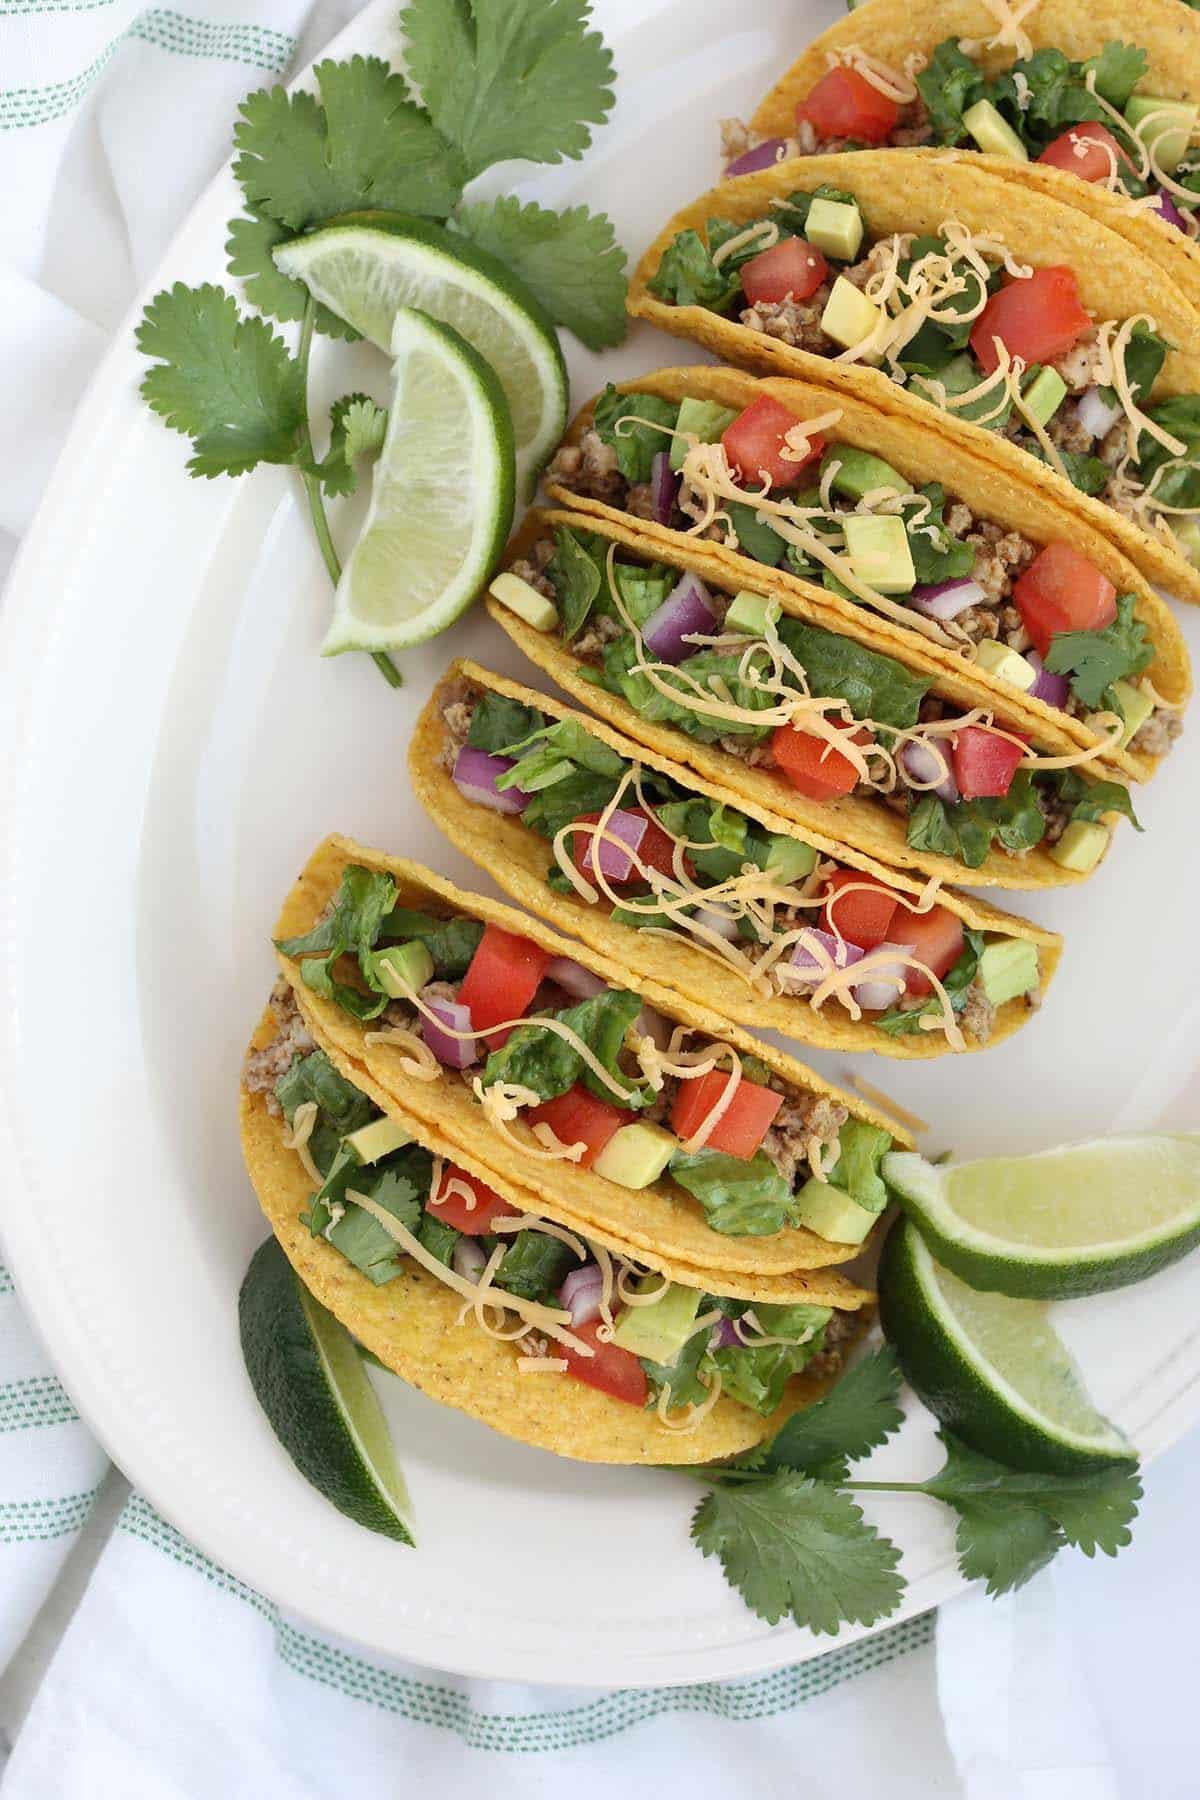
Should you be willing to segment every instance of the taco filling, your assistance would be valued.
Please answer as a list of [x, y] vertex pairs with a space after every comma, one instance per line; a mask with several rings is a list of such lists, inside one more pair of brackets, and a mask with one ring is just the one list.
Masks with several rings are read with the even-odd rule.
[[[616, 550], [601, 534], [562, 525], [535, 542], [510, 573], [554, 610], [554, 629], [570, 645], [587, 680], [622, 698], [642, 720], [660, 722], [777, 776], [810, 800], [827, 804], [857, 793], [904, 815], [908, 845], [978, 869], [995, 845], [1013, 857], [1043, 844], [1064, 868], [1092, 868], [1108, 844], [1105, 813], [1122, 813], [1137, 825], [1127, 787], [1080, 773], [1077, 757], [1040, 756], [1024, 734], [999, 722], [986, 704], [968, 710], [939, 696], [937, 676], [922, 674], [847, 637], [781, 613], [779, 603], [749, 591], [733, 598], [696, 576]], [[895, 512], [886, 517], [905, 543], [928, 544], [921, 527]], [[821, 516], [836, 530], [833, 506]], [[623, 396], [636, 407], [643, 396]], [[913, 496], [932, 509], [928, 495]]]
[[[600, 907], [629, 929], [681, 935], [735, 972], [753, 993], [785, 995], [820, 1011], [827, 1006], [868, 1021], [889, 1037], [939, 1031], [955, 1051], [990, 1038], [998, 1006], [1017, 997], [1036, 1007], [1042, 978], [1037, 945], [994, 931], [974, 930], [928, 895], [916, 900], [790, 834], [775, 834], [730, 804], [698, 796], [649, 766], [620, 754], [571, 718], [556, 721], [503, 695], [462, 683], [443, 697], [444, 762], [461, 793], [478, 805], [511, 814], [554, 847], [548, 885]], [[892, 959], [862, 977], [859, 969], [868, 955]]]
[[[568, 956], [556, 957], [528, 938], [471, 918], [418, 912], [395, 906], [395, 883], [388, 873], [350, 864], [327, 915], [305, 936], [277, 943], [281, 954], [298, 960], [304, 986], [340, 1007], [366, 1028], [365, 1045], [396, 1045], [412, 1081], [465, 1083], [492, 1131], [527, 1164], [567, 1162], [632, 1191], [667, 1181], [698, 1202], [709, 1229], [730, 1236], [764, 1236], [802, 1225], [840, 1244], [862, 1242], [886, 1201], [878, 1163], [893, 1141], [886, 1130], [853, 1119], [837, 1098], [789, 1085], [757, 1058], [662, 1017], [634, 991], [615, 988]], [[864, 956], [864, 976], [894, 960], [894, 952]]]
[[1191, 237], [1197, 234], [1195, 210], [1200, 204], [1200, 151], [1191, 141], [1200, 111], [1196, 104], [1138, 91], [1149, 64], [1146, 51], [1134, 44], [1110, 40], [1096, 56], [1074, 60], [1053, 45], [1034, 49], [1017, 25], [1014, 62], [998, 71], [980, 55], [993, 44], [947, 37], [928, 55], [915, 49], [897, 70], [859, 46], [845, 45], [830, 53], [830, 67], [795, 107], [795, 131], [787, 137], [761, 137], [733, 118], [721, 122], [726, 177], [750, 173], [792, 157], [870, 148], [940, 146], [982, 151], [1015, 163], [1039, 162], [1142, 204]]
[[[794, 1374], [832, 1374], [854, 1329], [853, 1315], [823, 1305], [758, 1303], [709, 1294], [677, 1283], [505, 1199], [479, 1178], [416, 1142], [343, 1075], [308, 1034], [289, 985], [281, 979], [270, 998], [278, 1035], [246, 1058], [242, 1084], [287, 1125], [287, 1145], [303, 1162], [314, 1189], [303, 1223], [376, 1286], [388, 1284], [413, 1264], [458, 1293], [479, 1331], [514, 1346], [521, 1375], [567, 1376], [632, 1406], [655, 1409], [663, 1423], [682, 1432], [697, 1427], [723, 1395], [765, 1416], [777, 1409]], [[864, 1192], [878, 1181], [875, 1146], [851, 1142], [848, 1156]]]
[[998, 238], [974, 235], [952, 220], [939, 236], [873, 235], [856, 196], [821, 186], [778, 198], [760, 220], [748, 224], [710, 217], [703, 236], [691, 227], [677, 234], [648, 284], [649, 292], [668, 305], [698, 305], [810, 355], [881, 369], [898, 386], [955, 417], [1002, 436], [1185, 557], [1200, 557], [1200, 395], [1180, 394], [1146, 405], [1170, 348], [1148, 315], [1096, 321], [1082, 304], [1074, 271], [1067, 265], [1037, 268], [1021, 263]]

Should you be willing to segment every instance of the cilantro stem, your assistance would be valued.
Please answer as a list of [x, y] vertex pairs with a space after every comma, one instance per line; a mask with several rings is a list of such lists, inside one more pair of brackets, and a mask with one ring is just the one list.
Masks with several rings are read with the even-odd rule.
[[[332, 537], [320, 482], [317, 476], [302, 468], [301, 474], [316, 540], [335, 589], [340, 579], [342, 568]], [[315, 303], [311, 293], [307, 298], [301, 326], [298, 354], [307, 403], [308, 376], [315, 315]], [[398, 688], [403, 685], [403, 677], [387, 652], [371, 652], [373, 662], [391, 687]], [[311, 463], [314, 457], [306, 403], [304, 420], [298, 447]]]

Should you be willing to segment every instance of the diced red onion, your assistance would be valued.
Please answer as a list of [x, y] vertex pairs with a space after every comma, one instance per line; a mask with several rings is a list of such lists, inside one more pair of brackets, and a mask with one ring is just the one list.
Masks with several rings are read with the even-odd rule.
[[639, 848], [650, 823], [642, 813], [618, 808], [610, 814], [603, 826], [603, 835], [589, 835], [585, 840], [585, 847], [581, 862], [582, 873], [589, 876], [594, 873], [597, 860], [600, 873], [611, 882], [624, 882], [634, 873], [634, 855]]
[[979, 604], [987, 598], [981, 586], [969, 577], [940, 583], [917, 586], [912, 590], [911, 599], [913, 608], [927, 617], [942, 621], [952, 620], [969, 607]]
[[1041, 655], [1034, 649], [1030, 648], [1024, 652], [1025, 658], [1037, 670], [1037, 678], [1033, 686], [1027, 691], [1030, 697], [1041, 699], [1050, 706], [1061, 709], [1066, 707], [1070, 694], [1069, 677], [1049, 672], [1045, 669]]
[[1187, 224], [1181, 212], [1170, 195], [1166, 190], [1160, 189], [1155, 196], [1155, 207], [1151, 210], [1156, 210], [1165, 221], [1182, 231], [1187, 231]]
[[464, 1279], [476, 1283], [481, 1276], [486, 1265], [487, 1259], [483, 1248], [474, 1236], [461, 1235], [453, 1248], [451, 1262], [453, 1270]]
[[949, 751], [949, 740], [944, 740], [945, 749], [940, 752], [925, 741], [910, 739], [903, 746], [898, 759], [903, 772], [925, 792], [932, 792], [949, 806], [959, 801], [959, 792], [952, 773]]
[[430, 1010], [450, 1031], [442, 1031], [434, 1020], [423, 1016], [421, 1032], [424, 1042], [443, 1066], [459, 1069], [468, 1067], [477, 1060], [479, 1052], [478, 1040], [473, 1037], [462, 1039], [452, 1036], [449, 1032], [469, 1032], [473, 1026], [469, 1008], [461, 1003], [439, 999], [424, 1002]]
[[727, 1316], [723, 1315], [713, 1327], [709, 1340], [710, 1347], [714, 1349], [735, 1348], [745, 1347], [736, 1330], [735, 1322]]
[[1122, 414], [1120, 403], [1105, 402], [1098, 386], [1091, 386], [1080, 398], [1077, 405], [1077, 417], [1080, 424], [1093, 439], [1104, 438]]
[[[862, 947], [818, 928], [807, 928], [805, 937], [796, 941], [788, 966], [789, 981], [797, 985], [816, 987], [833, 968], [840, 969], [851, 967], [866, 954]], [[822, 958], [814, 946], [819, 946], [826, 954]]]
[[545, 972], [546, 979], [555, 982], [571, 997], [578, 1000], [587, 999], [606, 989], [607, 984], [602, 978], [569, 957], [556, 957], [547, 964]]
[[[883, 1011], [895, 1004], [903, 994], [908, 964], [906, 959], [911, 956], [911, 947], [885, 941], [872, 951], [872, 958], [880, 957], [869, 970], [866, 978], [853, 989], [853, 998], [865, 1012]], [[897, 960], [889, 962], [884, 958], [887, 952], [892, 952]]]
[[654, 454], [651, 471], [651, 494], [654, 520], [661, 525], [668, 526], [671, 521], [680, 484], [680, 475], [671, 469], [669, 451], [664, 450]]
[[569, 1312], [571, 1326], [578, 1327], [599, 1316], [603, 1282], [602, 1272], [597, 1264], [589, 1262], [568, 1272], [558, 1291], [558, 1298], [563, 1308]]
[[463, 746], [457, 753], [451, 779], [462, 794], [471, 801], [505, 814], [520, 814], [528, 804], [530, 796], [515, 786], [498, 792], [496, 781], [514, 766], [515, 759], [493, 756], [469, 746]]
[[676, 664], [695, 653], [699, 646], [684, 641], [687, 636], [695, 634], [712, 635], [716, 622], [709, 595], [703, 583], [694, 574], [686, 573], [641, 628], [644, 641], [654, 656], [664, 663]]
[[787, 148], [787, 140], [780, 137], [770, 137], [743, 153], [725, 167], [724, 174], [726, 178], [759, 171], [771, 167], [783, 158]]
[[665, 1050], [669, 1043], [673, 1028], [670, 1022], [654, 1008], [645, 1005], [633, 1023], [632, 1029], [637, 1035], [648, 1037], [659, 1050]]

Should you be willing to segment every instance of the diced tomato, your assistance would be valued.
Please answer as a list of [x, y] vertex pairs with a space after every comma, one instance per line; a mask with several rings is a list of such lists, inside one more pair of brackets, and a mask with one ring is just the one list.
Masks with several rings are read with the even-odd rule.
[[[902, 903], [897, 908], [889, 934], [889, 941], [906, 947], [941, 980], [952, 968], [962, 952], [964, 936], [961, 920], [942, 906], [935, 905], [926, 912], [916, 912]], [[931, 982], [919, 971], [906, 968], [905, 991], [907, 995], [924, 996], [932, 992]]]
[[1085, 557], [1065, 542], [1054, 542], [1044, 548], [1014, 584], [1012, 597], [1039, 654], [1044, 657], [1056, 632], [1102, 630], [1116, 618], [1116, 589], [1113, 583]]
[[[639, 808], [632, 808], [647, 819], [647, 828], [636, 851], [637, 860], [645, 867], [666, 875], [673, 875], [675, 840], [659, 824], [652, 814]], [[588, 834], [580, 832], [572, 835], [572, 853], [575, 864], [584, 874], [591, 875], [591, 849], [593, 840]], [[601, 812], [592, 812], [579, 816], [577, 824], [596, 825], [602, 816]], [[635, 866], [628, 878], [629, 883], [636, 884], [644, 879]], [[693, 866], [685, 854], [683, 861], [685, 872], [694, 873]], [[623, 884], [610, 878], [611, 885], [619, 887]]]
[[[527, 1010], [542, 979], [551, 954], [524, 937], [487, 924], [459, 990], [458, 1001], [469, 1008], [473, 1030], [481, 1034], [503, 1021], [520, 1018]], [[506, 1041], [508, 1033], [493, 1033], [484, 1040], [486, 1050], [496, 1049]]]
[[722, 434], [721, 441], [732, 469], [743, 484], [760, 488], [765, 474], [771, 488], [790, 488], [798, 484], [804, 471], [823, 454], [826, 440], [818, 433], [809, 439], [809, 452], [803, 461], [793, 460], [785, 452], [785, 434], [799, 423], [798, 417], [772, 397], [764, 395], [754, 401], [740, 413]]
[[889, 925], [900, 901], [894, 892], [868, 875], [849, 869], [833, 871], [827, 882], [825, 903], [821, 915], [821, 924], [825, 930], [865, 949], [872, 949], [893, 937]]
[[899, 105], [880, 91], [855, 69], [835, 66], [823, 76], [796, 109], [797, 123], [810, 122], [820, 139], [843, 138], [871, 145], [881, 144], [889, 137], [899, 118]]
[[590, 1167], [619, 1128], [635, 1120], [635, 1113], [616, 1107], [592, 1094], [578, 1083], [564, 1093], [524, 1112], [522, 1117], [530, 1124], [546, 1122], [562, 1144], [571, 1145], [582, 1142], [586, 1147], [576, 1166]]
[[1010, 788], [1016, 769], [1024, 754], [1024, 747], [982, 726], [968, 726], [958, 731], [952, 741], [952, 758], [955, 781], [963, 800], [1005, 796]]
[[827, 278], [828, 265], [822, 252], [801, 238], [793, 237], [783, 240], [746, 262], [740, 272], [746, 298], [751, 304], [781, 302], [789, 297], [798, 301], [809, 298]]
[[1110, 130], [1099, 121], [1083, 121], [1072, 126], [1053, 140], [1037, 158], [1038, 162], [1066, 171], [1087, 182], [1106, 181], [1114, 167], [1130, 163], [1130, 158]]
[[593, 1320], [572, 1329], [573, 1335], [592, 1347], [593, 1355], [585, 1356], [568, 1345], [555, 1343], [552, 1347], [553, 1354], [562, 1357], [568, 1363], [567, 1374], [621, 1401], [644, 1408], [647, 1398], [647, 1378], [639, 1360], [633, 1353], [615, 1344], [600, 1341], [597, 1335], [601, 1320]]
[[1065, 265], [1037, 269], [1026, 279], [1013, 278], [991, 296], [970, 333], [970, 346], [983, 371], [992, 374], [1000, 361], [995, 342], [998, 337], [1013, 358], [1020, 357], [1027, 366], [1047, 363], [1069, 350], [1094, 325], [1080, 298], [1074, 271]]
[[[703, 1147], [746, 1160], [753, 1156], [783, 1102], [783, 1096], [760, 1084], [741, 1078], [729, 1105], [706, 1139]], [[681, 1083], [671, 1111], [671, 1129], [683, 1140], [697, 1132], [719, 1101], [732, 1077], [728, 1071], [712, 1070], [705, 1076]]]
[[[447, 1164], [444, 1169], [438, 1195], [429, 1199], [426, 1208], [434, 1217], [467, 1235], [474, 1236], [487, 1234], [498, 1216], [514, 1216], [522, 1209], [505, 1200], [480, 1179], [453, 1164]], [[476, 1198], [472, 1207], [458, 1190], [465, 1186]]]
[[[858, 773], [850, 759], [829, 745], [827, 740], [793, 726], [780, 726], [772, 733], [771, 748], [774, 762], [792, 785], [807, 798], [822, 802], [840, 798], [851, 792], [858, 781]], [[852, 742], [862, 748], [874, 741], [865, 727], [850, 734]]]

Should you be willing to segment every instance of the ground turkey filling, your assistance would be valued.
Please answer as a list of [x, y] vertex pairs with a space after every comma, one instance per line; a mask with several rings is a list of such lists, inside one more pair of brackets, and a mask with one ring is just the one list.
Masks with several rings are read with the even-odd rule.
[[[478, 702], [478, 692], [462, 682], [448, 690], [443, 700], [442, 712], [445, 735], [441, 760], [445, 767], [452, 770], [459, 752], [467, 742], [473, 713]], [[964, 1030], [984, 1045], [989, 1040], [997, 1013], [977, 976], [969, 989], [959, 1021]], [[1057, 843], [1070, 819], [1070, 810], [1053, 790], [1038, 791], [1038, 803], [1047, 821], [1046, 842]], [[781, 933], [812, 921], [812, 914], [797, 908], [781, 908], [776, 917]], [[454, 990], [446, 983], [436, 983], [423, 990], [425, 996], [454, 1000]], [[922, 719], [941, 717], [944, 711], [943, 704], [929, 696], [922, 706]], [[653, 1108], [642, 1116], [658, 1121], [666, 1117], [669, 1106], [661, 1093]], [[924, 997], [904, 996], [897, 1003], [898, 1010], [909, 1011], [925, 1005]], [[728, 739], [731, 752], [745, 757], [753, 753], [742, 739]], [[553, 548], [548, 538], [534, 547], [528, 567], [536, 569], [540, 550]], [[908, 810], [903, 796], [877, 796], [901, 811]], [[1036, 988], [1025, 997], [1027, 1005], [1034, 1007], [1040, 1004]], [[616, 622], [602, 617], [600, 624], [610, 625]], [[549, 597], [554, 598], [554, 588], [547, 583]], [[406, 1013], [404, 1023], [412, 1024], [411, 1014]], [[832, 1130], [835, 1137], [844, 1119]], [[825, 869], [840, 866], [830, 862]], [[788, 1114], [785, 1106], [779, 1118]]]

